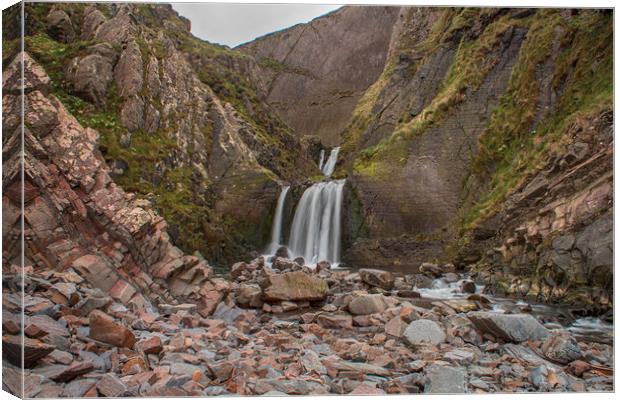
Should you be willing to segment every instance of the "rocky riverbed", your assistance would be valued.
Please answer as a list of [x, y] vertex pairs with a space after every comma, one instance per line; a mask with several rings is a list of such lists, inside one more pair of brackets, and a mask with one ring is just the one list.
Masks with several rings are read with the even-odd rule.
[[[282, 257], [268, 264], [262, 256], [250, 263], [236, 263], [219, 285], [227, 294], [210, 316], [199, 315], [194, 304], [160, 304], [139, 309], [119, 302], [91, 286], [74, 271], [24, 271], [25, 396], [32, 397], [261, 395], [446, 393], [613, 391], [613, 346], [582, 331], [563, 326], [532, 311], [537, 309], [523, 302], [499, 301], [480, 293], [481, 287], [457, 274], [452, 266], [424, 265], [419, 274], [399, 276], [381, 270], [333, 270], [323, 261], [314, 270]], [[17, 267], [3, 272], [3, 315], [4, 387], [15, 393], [20, 391], [20, 291], [22, 278]]]

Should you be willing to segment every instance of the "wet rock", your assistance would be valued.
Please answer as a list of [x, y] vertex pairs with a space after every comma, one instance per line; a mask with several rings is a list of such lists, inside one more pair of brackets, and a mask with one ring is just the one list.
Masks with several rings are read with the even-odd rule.
[[465, 372], [463, 368], [452, 367], [441, 365], [432, 365], [427, 368], [426, 374], [427, 376], [427, 382], [424, 391], [427, 393], [439, 394], [466, 393], [466, 387]]
[[322, 327], [329, 329], [352, 329], [352, 316], [347, 314], [322, 314], [318, 316], [317, 321]]
[[420, 273], [431, 277], [436, 278], [440, 277], [443, 273], [443, 271], [441, 267], [437, 264], [429, 263], [425, 262], [420, 265], [419, 270]]
[[[22, 347], [23, 349], [23, 363], [25, 368], [31, 368], [36, 365], [39, 360], [54, 351], [55, 347], [44, 343], [38, 340], [25, 337], [8, 335], [3, 335], [2, 340], [3, 357], [16, 366], [22, 366]], [[22, 345], [22, 339], [23, 341], [23, 348]]]
[[305, 261], [303, 257], [296, 257], [293, 261], [299, 266], [303, 266], [305, 265]]
[[127, 388], [125, 384], [114, 374], [105, 374], [96, 384], [97, 389], [100, 394], [106, 397], [120, 397], [126, 392]]
[[404, 338], [406, 339], [408, 343], [415, 346], [425, 343], [430, 343], [436, 345], [445, 341], [446, 339], [446, 335], [442, 327], [434, 321], [426, 319], [414, 320], [409, 324], [403, 333]]
[[534, 317], [528, 314], [514, 314], [508, 315], [482, 311], [475, 311], [467, 314], [467, 316], [481, 333], [487, 333], [504, 340], [518, 343], [529, 340], [545, 340], [550, 332]]
[[114, 319], [101, 311], [95, 310], [90, 313], [89, 318], [90, 332], [89, 334], [92, 339], [119, 347], [125, 347], [132, 348], [134, 345], [136, 340], [134, 335], [131, 331], [121, 324], [117, 323]]
[[464, 280], [459, 281], [458, 284], [460, 292], [472, 294], [476, 292], [476, 287], [475, 283], [471, 280], [464, 279]]
[[289, 259], [289, 252], [287, 247], [286, 246], [282, 246], [278, 248], [275, 254], [275, 257], [280, 258]]
[[322, 300], [327, 296], [328, 288], [327, 282], [323, 279], [312, 276], [299, 271], [275, 275], [268, 275], [263, 285], [263, 295], [266, 300], [271, 301], [311, 301]]
[[385, 290], [391, 290], [394, 286], [395, 279], [392, 273], [388, 271], [379, 270], [375, 269], [362, 269], [358, 271], [363, 282], [367, 283], [368, 285], [377, 287], [381, 288]]
[[546, 339], [541, 348], [544, 355], [551, 360], [563, 364], [567, 364], [582, 357], [581, 349], [573, 336], [567, 332], [554, 332]]
[[398, 296], [406, 298], [420, 298], [421, 296], [422, 295], [418, 292], [414, 290], [399, 290], [397, 293]]
[[291, 260], [287, 258], [284, 258], [276, 257], [273, 262], [272, 265], [273, 268], [281, 271], [292, 270], [298, 267], [300, 265], [295, 261]]
[[331, 264], [327, 261], [321, 261], [317, 263], [316, 268], [316, 272], [319, 273], [322, 271], [327, 271], [331, 269]]

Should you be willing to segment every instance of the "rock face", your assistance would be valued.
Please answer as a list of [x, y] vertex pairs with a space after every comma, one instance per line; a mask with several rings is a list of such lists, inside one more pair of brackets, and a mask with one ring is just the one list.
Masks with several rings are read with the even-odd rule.
[[324, 279], [310, 276], [302, 272], [290, 272], [285, 274], [273, 275], [268, 275], [263, 285], [263, 297], [268, 300], [311, 301], [321, 300], [326, 297], [328, 289], [327, 283]]
[[[28, 232], [29, 240], [24, 251], [36, 266], [54, 266], [60, 270], [71, 268], [85, 280], [117, 300], [142, 310], [151, 309], [151, 301], [169, 302], [176, 298], [192, 298], [198, 303], [213, 288], [207, 284], [212, 273], [209, 265], [196, 257], [186, 255], [170, 242], [165, 221], [153, 211], [149, 203], [125, 192], [111, 180], [108, 168], [98, 150], [99, 136], [97, 131], [82, 126], [50, 92], [50, 80], [43, 69], [26, 53], [17, 56], [3, 73], [4, 113], [19, 109], [20, 61], [23, 55], [26, 81], [24, 86], [26, 109], [23, 153], [26, 160], [24, 168], [26, 190], [23, 228]], [[21, 230], [19, 207], [21, 186], [19, 164], [21, 148], [19, 119], [5, 118], [4, 129], [8, 132], [3, 153], [8, 166], [3, 176], [5, 223], [3, 227], [7, 257], [12, 260], [21, 250], [12, 238], [18, 237]], [[66, 302], [72, 299], [65, 287], [61, 292], [67, 293]]]
[[[70, 3], [59, 8], [50, 4], [38, 6], [26, 5], [25, 12], [34, 27], [26, 30], [28, 35], [45, 34], [36, 30], [45, 25], [52, 39], [46, 44], [36, 40], [26, 40], [26, 52], [46, 68], [53, 70], [55, 91], [65, 99], [77, 97], [76, 101], [64, 103], [84, 126], [98, 130], [101, 137], [101, 154], [106, 163], [118, 167], [111, 176], [118, 185], [153, 203], [154, 207], [167, 216], [168, 233], [176, 244], [189, 253], [198, 250], [213, 262], [237, 261], [251, 251], [263, 246], [268, 237], [272, 203], [277, 199], [278, 183], [282, 180], [293, 182], [311, 174], [314, 165], [303, 151], [300, 142], [263, 99], [261, 80], [256, 78], [259, 68], [253, 58], [196, 39], [188, 32], [186, 21], [175, 13], [169, 5], [141, 7], [129, 4], [83, 6]], [[207, 223], [201, 223], [188, 215], [203, 215]], [[51, 46], [59, 50], [53, 58], [49, 56]]]
[[340, 135], [362, 94], [379, 76], [384, 67], [393, 27], [399, 16], [399, 7], [344, 7], [338, 10], [305, 24], [300, 24], [288, 29], [267, 35], [243, 45], [239, 49], [255, 57], [261, 67], [261, 74], [267, 85], [267, 100], [298, 135], [318, 135], [325, 146], [334, 146], [340, 143]]
[[474, 311], [467, 314], [468, 318], [472, 321], [479, 331], [483, 333], [488, 333], [496, 337], [507, 341], [522, 342], [529, 340], [544, 340], [550, 335], [549, 331], [532, 316], [528, 314], [518, 314], [508, 315], [489, 312], [478, 312]]

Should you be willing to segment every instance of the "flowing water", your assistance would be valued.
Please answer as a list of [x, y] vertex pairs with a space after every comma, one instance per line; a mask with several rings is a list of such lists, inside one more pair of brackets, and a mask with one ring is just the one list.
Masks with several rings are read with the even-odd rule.
[[291, 228], [288, 244], [292, 257], [303, 257], [307, 264], [315, 264], [320, 261], [326, 260], [333, 264], [338, 264], [340, 260], [341, 206], [342, 208], [343, 189], [345, 180], [335, 180], [337, 181], [321, 182], [313, 185], [304, 192], [296, 209]]
[[322, 172], [324, 161], [325, 151], [322, 149], [320, 152], [319, 162], [318, 164], [319, 170], [321, 170]]
[[268, 253], [273, 255], [281, 245], [282, 241], [282, 225], [284, 205], [290, 186], [283, 186], [278, 199], [273, 221], [272, 227], [271, 242], [269, 246]]
[[[336, 147], [331, 150], [330, 155], [325, 164], [321, 166], [323, 157], [322, 156], [319, 165], [320, 163], [320, 168], [322, 172], [326, 177], [330, 177], [332, 174], [334, 170], [336, 165], [340, 147]], [[321, 154], [324, 156], [324, 153]]]
[[[565, 329], [569, 331], [579, 340], [609, 344], [613, 344], [613, 324], [598, 318], [574, 318], [568, 308], [524, 301], [512, 298], [508, 298], [484, 294], [484, 285], [476, 285], [476, 294], [482, 294], [491, 301], [491, 312], [506, 313], [525, 311], [535, 315], [542, 320], [550, 323], [550, 329]], [[458, 281], [449, 283], [440, 278], [434, 280], [429, 288], [414, 288], [424, 298], [442, 300], [465, 299], [472, 294], [460, 292]], [[461, 279], [468, 279], [468, 275], [461, 275]], [[552, 327], [557, 324], [557, 328]]]

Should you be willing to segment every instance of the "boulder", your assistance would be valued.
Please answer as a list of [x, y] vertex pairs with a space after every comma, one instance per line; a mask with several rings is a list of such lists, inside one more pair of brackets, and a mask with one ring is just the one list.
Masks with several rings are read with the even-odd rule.
[[442, 327], [437, 322], [426, 319], [412, 321], [402, 334], [410, 345], [419, 345], [425, 343], [430, 343], [436, 345], [445, 341], [446, 339], [446, 335]]
[[474, 282], [471, 280], [465, 279], [458, 282], [459, 289], [462, 293], [466, 293], [473, 294], [476, 292], [476, 286]]
[[380, 294], [370, 294], [356, 297], [352, 299], [348, 306], [350, 312], [355, 315], [366, 315], [378, 313], [382, 313], [387, 307], [383, 298], [384, 296]]
[[50, 36], [62, 42], [67, 43], [71, 42], [76, 38], [76, 33], [70, 18], [66, 12], [59, 8], [53, 7], [46, 17], [47, 26], [47, 30]]
[[89, 335], [92, 339], [115, 346], [131, 348], [134, 346], [136, 340], [134, 334], [122, 324], [118, 323], [110, 316], [98, 310], [95, 310], [90, 313], [89, 317], [90, 331]]
[[419, 272], [422, 274], [436, 278], [440, 277], [441, 276], [443, 272], [440, 266], [436, 264], [425, 262], [427, 263], [422, 263], [419, 268]]
[[113, 63], [110, 59], [98, 54], [90, 54], [83, 57], [77, 57], [72, 60], [67, 68], [65, 76], [70, 92], [88, 101], [98, 104], [102, 104], [106, 101], [108, 89], [113, 79]]
[[248, 284], [242, 283], [239, 287], [235, 292], [235, 300], [237, 304], [241, 307], [248, 308], [261, 308], [263, 303], [261, 299], [262, 293], [261, 288], [256, 284]]
[[392, 273], [388, 271], [379, 270], [375, 269], [362, 269], [358, 271], [362, 280], [362, 281], [372, 286], [379, 287], [386, 290], [391, 290], [394, 286], [395, 279]]
[[287, 259], [290, 257], [288, 249], [286, 246], [281, 246], [276, 250], [275, 257], [278, 257]]
[[527, 314], [503, 314], [481, 311], [475, 311], [467, 314], [467, 316], [481, 333], [487, 333], [504, 340], [517, 343], [529, 340], [544, 340], [549, 336], [549, 332], [534, 316]]
[[328, 286], [326, 280], [297, 271], [282, 274], [272, 275], [268, 275], [262, 283], [263, 291], [263, 297], [268, 301], [315, 301], [322, 300], [327, 296], [328, 290]]
[[316, 272], [318, 273], [322, 271], [326, 271], [331, 269], [331, 264], [327, 261], [321, 261], [317, 263], [316, 268]]
[[399, 314], [386, 323], [384, 329], [386, 334], [399, 338], [403, 335], [404, 332], [408, 325], [402, 319]]
[[426, 371], [427, 381], [424, 389], [425, 393], [441, 394], [464, 393], [466, 392], [466, 384], [464, 368], [441, 365], [435, 365], [435, 364], [428, 367]]
[[276, 257], [272, 264], [273, 268], [281, 271], [290, 270], [291, 270], [299, 266], [296, 262], [287, 258]]
[[582, 357], [581, 349], [573, 336], [567, 332], [553, 332], [545, 341], [542, 346], [542, 352], [550, 360], [563, 364], [567, 364], [579, 359]]

